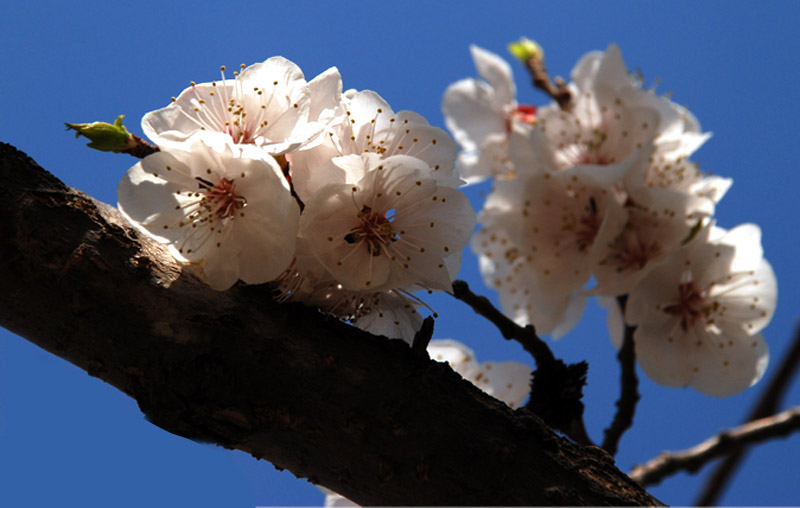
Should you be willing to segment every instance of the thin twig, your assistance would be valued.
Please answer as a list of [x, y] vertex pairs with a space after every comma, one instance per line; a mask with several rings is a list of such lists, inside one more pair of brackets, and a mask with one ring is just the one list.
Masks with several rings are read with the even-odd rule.
[[708, 462], [716, 458], [735, 451], [744, 449], [749, 445], [780, 437], [784, 437], [794, 432], [800, 431], [800, 405], [775, 415], [750, 422], [730, 430], [724, 431], [689, 449], [674, 453], [668, 452], [660, 455], [654, 459], [643, 465], [636, 466], [630, 474], [631, 478], [644, 486], [657, 484], [664, 478], [682, 470], [695, 472]]
[[558, 77], [551, 81], [549, 74], [542, 58], [532, 58], [526, 62], [526, 67], [530, 73], [533, 85], [548, 94], [552, 99], [558, 103], [560, 108], [565, 111], [569, 110], [571, 106], [572, 95], [566, 83], [562, 78]]
[[466, 282], [461, 280], [455, 280], [452, 285], [454, 297], [466, 303], [478, 314], [486, 318], [496, 326], [506, 340], [516, 340], [533, 356], [539, 367], [555, 363], [555, 357], [545, 342], [538, 337], [532, 325], [522, 327], [518, 325], [493, 306], [487, 298], [473, 293]]
[[[794, 341], [789, 351], [785, 356], [781, 365], [773, 377], [758, 403], [751, 412], [746, 421], [751, 421], [763, 418], [776, 413], [795, 373], [800, 365], [800, 326], [797, 326]], [[710, 506], [715, 505], [747, 451], [747, 448], [740, 448], [731, 454], [716, 467], [699, 496], [695, 504], [699, 506]]]
[[[640, 398], [638, 391], [638, 380], [635, 365], [635, 353], [633, 337], [635, 327], [625, 326], [623, 342], [617, 356], [621, 367], [621, 377], [620, 381], [621, 389], [620, 397], [616, 404], [617, 412], [611, 424], [605, 431], [602, 446], [610, 455], [615, 456], [617, 452], [619, 442], [624, 432], [632, 426], [635, 413], [636, 406]], [[627, 295], [618, 297], [618, 302], [622, 313], [624, 316]]]
[[138, 136], [131, 134], [132, 141], [127, 149], [122, 153], [127, 153], [137, 158], [143, 159], [145, 157], [159, 151], [159, 147]]
[[530, 399], [526, 407], [544, 420], [549, 426], [562, 432], [578, 443], [584, 445], [594, 445], [586, 432], [583, 417], [582, 389], [585, 384], [588, 365], [584, 362], [573, 364], [565, 364], [561, 359], [556, 359], [547, 344], [538, 337], [532, 324], [524, 327], [518, 325], [493, 306], [487, 298], [473, 293], [466, 282], [458, 280], [453, 282], [453, 296], [469, 305], [475, 312], [486, 318], [496, 326], [506, 340], [516, 340], [532, 355], [537, 364], [537, 368], [533, 375]]

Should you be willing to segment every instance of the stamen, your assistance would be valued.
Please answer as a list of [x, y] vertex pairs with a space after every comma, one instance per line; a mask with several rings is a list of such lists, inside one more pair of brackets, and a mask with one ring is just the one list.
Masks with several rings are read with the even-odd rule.
[[388, 246], [398, 238], [392, 227], [392, 221], [393, 217], [388, 217], [384, 214], [373, 213], [370, 207], [364, 205], [359, 214], [361, 220], [361, 224], [349, 232], [345, 237], [345, 241], [350, 244], [359, 244], [364, 243], [368, 251], [373, 257], [380, 256], [382, 252], [382, 248]]
[[668, 314], [680, 318], [681, 327], [685, 332], [698, 321], [703, 321], [707, 320], [715, 309], [715, 302], [710, 305], [706, 305], [707, 297], [707, 292], [696, 287], [691, 277], [691, 273], [687, 273], [689, 280], [680, 284], [678, 290], [678, 302], [664, 307], [663, 311]]

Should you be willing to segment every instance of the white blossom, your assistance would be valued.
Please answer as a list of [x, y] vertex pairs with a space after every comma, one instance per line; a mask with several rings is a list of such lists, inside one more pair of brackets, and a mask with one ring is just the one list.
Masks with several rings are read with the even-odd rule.
[[432, 340], [427, 349], [430, 356], [434, 360], [447, 362], [451, 367], [463, 377], [488, 394], [504, 402], [513, 408], [519, 407], [529, 395], [532, 370], [528, 366], [518, 362], [488, 362], [478, 363], [473, 351], [460, 342], [447, 339], [447, 340]]
[[530, 267], [529, 255], [523, 256], [522, 252], [502, 227], [490, 225], [478, 231], [473, 238], [471, 248], [479, 258], [480, 271], [487, 286], [499, 292], [501, 307], [506, 315], [522, 326], [534, 323], [538, 334], [543, 335], [550, 335], [555, 339], [561, 338], [577, 324], [585, 308], [588, 296], [583, 290], [575, 289], [556, 293], [543, 286], [537, 272]]
[[[285, 299], [303, 302], [370, 332], [411, 342], [422, 321], [417, 309], [426, 304], [410, 293], [419, 289], [448, 289], [460, 266], [461, 248], [467, 243], [475, 219], [466, 199], [453, 189], [463, 182], [453, 176], [456, 145], [446, 132], [430, 125], [422, 116], [409, 111], [396, 112], [375, 92], [350, 90], [342, 94], [340, 82], [316, 79], [309, 84], [312, 100], [310, 115], [328, 118], [324, 134], [300, 150], [287, 154], [293, 188], [304, 205], [297, 254], [292, 268], [280, 278], [279, 285]], [[442, 237], [430, 243], [434, 235]], [[323, 96], [328, 102], [319, 105]]]
[[[714, 214], [714, 206], [730, 185], [730, 180], [703, 176], [687, 158], [708, 138], [690, 112], [650, 90], [642, 90], [640, 81], [627, 70], [618, 48], [613, 44], [604, 52], [589, 52], [573, 69], [570, 89], [573, 94], [571, 107], [562, 110], [556, 103], [538, 109], [535, 125], [507, 130], [503, 155], [501, 148], [491, 152], [496, 160], [506, 156], [514, 170], [497, 179], [479, 218], [483, 228], [471, 245], [480, 258], [481, 271], [487, 284], [499, 291], [503, 310], [520, 324], [533, 323], [541, 333], [559, 337], [576, 324], [589, 294], [617, 296], [629, 292], [640, 279], [677, 249], [697, 223]], [[481, 82], [458, 83], [456, 97], [466, 97], [466, 89], [494, 108], [481, 109], [473, 105], [471, 114], [487, 117], [478, 126], [495, 125], [494, 133], [487, 129], [470, 137], [462, 129], [456, 139], [469, 138], [475, 148], [475, 136], [497, 136], [502, 111], [508, 111], [513, 102], [488, 101], [490, 88]], [[508, 74], [494, 59], [493, 84]], [[590, 294], [584, 287], [593, 276], [597, 284]], [[508, 98], [509, 86], [499, 85], [501, 96]], [[469, 107], [463, 107], [463, 118], [470, 118]]]
[[317, 190], [329, 182], [329, 176], [325, 171], [329, 161], [333, 158], [346, 155], [377, 154], [384, 158], [399, 155], [412, 156], [427, 163], [429, 176], [443, 185], [456, 186], [462, 182], [453, 175], [456, 153], [456, 145], [448, 134], [440, 128], [429, 125], [425, 118], [411, 111], [394, 112], [386, 101], [373, 91], [352, 92], [340, 96], [337, 116], [329, 123], [318, 143], [289, 155], [293, 185], [297, 193], [303, 201], [310, 198]]
[[450, 85], [445, 92], [442, 105], [446, 124], [462, 150], [458, 157], [458, 165], [461, 177], [471, 184], [492, 177], [508, 177], [513, 175], [514, 166], [508, 154], [508, 136], [514, 127], [536, 122], [536, 108], [528, 105], [519, 105], [516, 100], [516, 89], [511, 69], [507, 62], [495, 54], [472, 44], [470, 50], [478, 73], [485, 81], [465, 78]]
[[622, 161], [647, 143], [652, 142], [654, 150], [641, 174], [641, 185], [669, 188], [718, 202], [730, 186], [730, 179], [709, 176], [698, 170], [697, 165], [688, 159], [711, 135], [702, 132], [698, 121], [688, 110], [655, 93], [641, 88], [641, 82], [628, 71], [617, 46], [612, 43], [605, 52], [590, 52], [581, 59], [572, 72], [573, 105], [569, 111], [564, 111], [554, 104], [540, 108], [537, 114], [537, 128], [530, 129], [528, 142], [534, 151], [550, 165], [561, 169], [583, 164], [606, 165]]
[[626, 323], [637, 328], [634, 335], [637, 358], [645, 373], [659, 384], [670, 386], [690, 386], [704, 393], [720, 397], [738, 393], [758, 381], [765, 371], [768, 359], [768, 349], [760, 332], [768, 323], [773, 315], [777, 297], [776, 279], [770, 265], [762, 256], [759, 227], [746, 223], [728, 232], [711, 226], [704, 227], [696, 237], [671, 256], [667, 261], [653, 269], [630, 293], [625, 314]]
[[[317, 118], [309, 118], [312, 103], [309, 88], [299, 67], [283, 57], [273, 57], [263, 62], [252, 65], [234, 73], [234, 80], [226, 79], [224, 66], [221, 81], [197, 84], [193, 82], [168, 107], [145, 114], [142, 121], [143, 132], [160, 146], [184, 148], [197, 136], [220, 151], [225, 144], [233, 144], [248, 157], [257, 158], [264, 155], [279, 155], [298, 149], [318, 136], [325, 124], [313, 120], [327, 119], [323, 112], [329, 108], [328, 101], [323, 96], [313, 103]], [[326, 92], [342, 82], [333, 68], [318, 79], [315, 87]]]
[[[540, 333], [561, 336], [575, 325], [585, 305], [584, 286], [588, 281], [605, 245], [623, 231], [628, 214], [623, 206], [624, 196], [620, 196], [616, 187], [628, 169], [624, 163], [600, 168], [578, 166], [556, 172], [547, 171], [547, 166], [539, 166], [528, 174], [519, 173], [515, 180], [497, 182], [480, 215], [484, 228], [472, 243], [472, 248], [481, 258], [481, 270], [487, 282], [500, 290], [502, 308], [521, 324], [533, 324]], [[538, 162], [532, 159], [530, 169]]]
[[319, 173], [330, 176], [331, 181], [307, 198], [300, 223], [300, 237], [307, 243], [309, 250], [343, 288], [356, 291], [394, 289], [414, 290], [423, 288], [449, 290], [460, 262], [460, 251], [468, 242], [475, 223], [475, 215], [466, 197], [454, 188], [440, 185], [430, 175], [428, 163], [414, 157], [399, 155], [383, 158], [378, 154], [366, 153], [333, 158]]
[[299, 207], [290, 194], [288, 184], [274, 159], [251, 159], [235, 157], [229, 149], [219, 153], [199, 141], [188, 151], [174, 149], [157, 152], [145, 158], [128, 171], [118, 186], [119, 208], [137, 227], [158, 241], [167, 244], [176, 258], [196, 268], [201, 277], [214, 289], [225, 290], [239, 280], [252, 284], [267, 282], [279, 276], [288, 266], [294, 253], [299, 217]]
[[592, 273], [597, 283], [593, 290], [594, 294], [616, 296], [628, 293], [642, 277], [679, 247], [699, 221], [713, 213], [713, 203], [709, 200], [667, 188], [641, 186], [628, 188], [623, 206], [626, 213], [626, 223], [616, 235], [599, 242], [592, 269]]

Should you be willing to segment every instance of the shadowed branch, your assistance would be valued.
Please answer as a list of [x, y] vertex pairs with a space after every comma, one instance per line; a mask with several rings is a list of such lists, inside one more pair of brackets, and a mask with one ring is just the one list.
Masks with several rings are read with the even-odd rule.
[[464, 380], [449, 367], [414, 352], [405, 342], [373, 336], [301, 305], [274, 302], [269, 286], [236, 286], [224, 292], [213, 291], [172, 258], [164, 247], [138, 234], [115, 209], [66, 186], [13, 147], [0, 144], [0, 325], [95, 376], [135, 399], [151, 423], [180, 436], [243, 451], [334, 490], [362, 505], [651, 505], [660, 503], [615, 467], [610, 456], [595, 448], [581, 447], [559, 436], [524, 407], [515, 411]]

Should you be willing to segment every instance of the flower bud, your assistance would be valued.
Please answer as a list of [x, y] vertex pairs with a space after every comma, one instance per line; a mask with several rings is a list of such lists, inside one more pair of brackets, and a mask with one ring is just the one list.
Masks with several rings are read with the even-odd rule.
[[124, 115], [120, 115], [116, 119], [113, 125], [105, 122], [97, 122], [78, 124], [65, 123], [67, 130], [72, 129], [76, 131], [76, 139], [82, 135], [91, 140], [86, 146], [102, 151], [110, 151], [116, 153], [124, 153], [137, 144], [132, 134], [128, 132], [122, 123]]
[[527, 65], [529, 61], [534, 60], [541, 62], [544, 58], [544, 51], [538, 43], [525, 37], [521, 37], [518, 41], [507, 44], [509, 52], [519, 60], [523, 65]]

